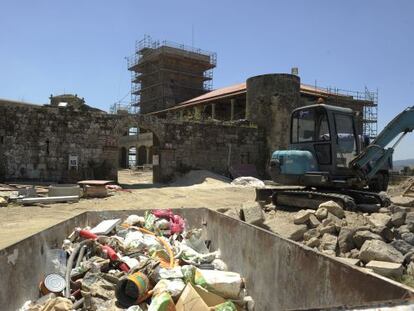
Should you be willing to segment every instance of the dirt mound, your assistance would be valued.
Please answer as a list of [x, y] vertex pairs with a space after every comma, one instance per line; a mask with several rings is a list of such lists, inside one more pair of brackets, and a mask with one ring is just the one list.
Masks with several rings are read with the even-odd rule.
[[181, 187], [197, 185], [220, 186], [229, 185], [231, 181], [230, 179], [224, 176], [205, 170], [193, 170], [176, 179], [171, 185], [172, 186]]

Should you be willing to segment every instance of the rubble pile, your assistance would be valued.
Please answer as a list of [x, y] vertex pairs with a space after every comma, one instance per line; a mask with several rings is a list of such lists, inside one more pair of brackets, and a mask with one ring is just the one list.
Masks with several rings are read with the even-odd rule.
[[281, 234], [328, 255], [338, 257], [349, 263], [367, 268], [379, 274], [399, 280], [406, 276], [414, 278], [414, 213], [407, 207], [392, 205], [388, 207], [376, 208], [376, 212], [368, 213], [344, 211], [340, 205], [332, 200], [319, 205], [317, 210], [308, 209], [299, 211], [294, 215], [291, 223], [283, 226], [290, 228]]
[[228, 271], [227, 265], [220, 257], [220, 250], [211, 251], [209, 242], [202, 239], [202, 229], [188, 229], [184, 219], [170, 210], [153, 210], [143, 216], [131, 215], [123, 221], [119, 219], [112, 219], [103, 221], [93, 228], [76, 228], [68, 238], [63, 241], [62, 249], [49, 251], [50, 266], [44, 279], [39, 286], [40, 298], [34, 301], [28, 301], [22, 306], [21, 311], [71, 310], [108, 310], [149, 311], [218, 310], [227, 311], [246, 310], [250, 311], [254, 309], [254, 301], [247, 293], [244, 280], [239, 273]]

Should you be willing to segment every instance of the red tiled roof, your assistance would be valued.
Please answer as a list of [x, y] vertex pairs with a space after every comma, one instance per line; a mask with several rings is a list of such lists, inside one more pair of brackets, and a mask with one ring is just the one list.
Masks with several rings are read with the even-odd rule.
[[[222, 99], [233, 96], [246, 93], [246, 82], [237, 84], [217, 89], [204, 94], [186, 101], [180, 103], [176, 106], [163, 110], [150, 113], [148, 114], [157, 114], [163, 112], [170, 111], [192, 106], [206, 102], [218, 99]], [[323, 89], [308, 85], [304, 84], [300, 84], [300, 93], [321, 97], [326, 97], [330, 95], [341, 96], [341, 94], [332, 93]]]

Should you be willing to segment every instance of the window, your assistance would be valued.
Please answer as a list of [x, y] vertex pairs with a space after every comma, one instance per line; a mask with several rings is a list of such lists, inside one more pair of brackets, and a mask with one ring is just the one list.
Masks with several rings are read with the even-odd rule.
[[320, 141], [330, 141], [329, 126], [327, 116], [325, 110], [320, 108], [316, 109], [312, 109], [305, 109], [297, 111], [293, 114], [292, 119], [292, 135], [291, 139], [292, 143], [298, 143]]
[[336, 149], [337, 167], [348, 167], [349, 162], [353, 159], [357, 152], [356, 148], [356, 144], [354, 130], [353, 120], [352, 116], [343, 114], [335, 114], [335, 124], [337, 136], [336, 137]]

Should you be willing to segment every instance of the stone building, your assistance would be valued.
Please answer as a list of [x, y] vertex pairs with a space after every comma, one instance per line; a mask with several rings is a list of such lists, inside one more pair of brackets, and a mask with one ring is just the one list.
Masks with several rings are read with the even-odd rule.
[[66, 181], [90, 178], [105, 178], [116, 179], [118, 166], [113, 163], [117, 161], [118, 148], [117, 143], [117, 136], [113, 131], [115, 120], [104, 112], [86, 105], [82, 99], [72, 95], [64, 95], [55, 97], [51, 96], [51, 104], [42, 106], [7, 100], [0, 100], [0, 180], [8, 179], [9, 180], [28, 179], [54, 181]]
[[50, 97], [50, 103], [44, 106], [0, 99], [0, 180], [26, 179], [64, 182], [85, 179], [104, 179], [117, 180], [117, 169], [135, 166], [149, 166], [153, 168], [154, 182], [164, 182], [172, 179], [177, 172], [185, 172], [191, 169], [204, 169], [235, 177], [241, 174], [265, 176], [265, 167], [273, 150], [288, 147], [290, 132], [290, 116], [293, 109], [306, 105], [322, 103], [352, 108], [358, 115], [358, 132], [372, 137], [376, 136], [376, 97], [367, 91], [363, 96], [309, 86], [301, 83], [299, 76], [288, 74], [268, 74], [252, 77], [239, 84], [210, 91], [211, 71], [216, 66], [216, 54], [166, 42], [155, 42], [147, 39], [138, 42], [136, 52], [129, 62], [129, 69], [132, 73], [132, 85], [133, 103], [140, 113], [129, 113], [125, 109], [110, 114], [87, 105], [84, 100], [76, 95], [66, 94]]

